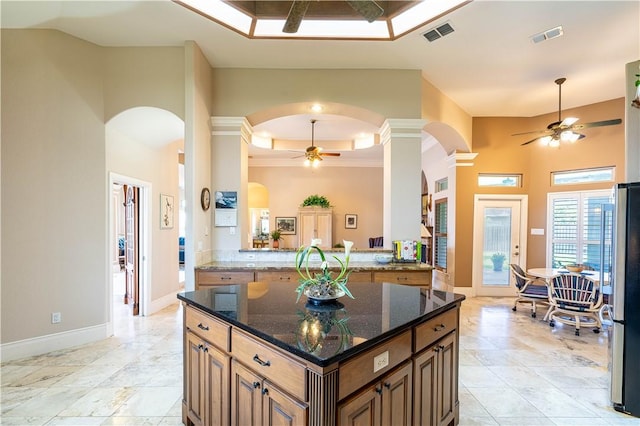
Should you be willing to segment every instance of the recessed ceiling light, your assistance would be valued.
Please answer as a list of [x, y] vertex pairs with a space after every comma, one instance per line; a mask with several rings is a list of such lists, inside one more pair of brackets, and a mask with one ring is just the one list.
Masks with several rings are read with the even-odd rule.
[[563, 30], [562, 26], [558, 26], [536, 34], [530, 37], [534, 43], [537, 43], [559, 37], [563, 35]]

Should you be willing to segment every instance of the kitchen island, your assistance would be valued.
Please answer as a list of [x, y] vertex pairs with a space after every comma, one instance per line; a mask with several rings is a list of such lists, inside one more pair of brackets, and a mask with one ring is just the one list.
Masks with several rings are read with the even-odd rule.
[[422, 287], [389, 283], [349, 282], [349, 287], [355, 298], [342, 297], [337, 302], [319, 305], [309, 304], [304, 296], [296, 303], [296, 282], [267, 281], [238, 282], [177, 295], [184, 305], [184, 381], [183, 422], [188, 425], [263, 425], [281, 424], [326, 426], [360, 424], [385, 425], [445, 425], [458, 423], [458, 341], [459, 309], [464, 296]]

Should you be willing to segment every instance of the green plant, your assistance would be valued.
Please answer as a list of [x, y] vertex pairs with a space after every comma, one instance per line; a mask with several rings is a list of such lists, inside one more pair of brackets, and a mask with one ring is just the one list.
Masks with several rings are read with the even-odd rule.
[[504, 254], [500, 252], [497, 252], [492, 255], [491, 260], [494, 262], [498, 262], [503, 263], [506, 258], [505, 254]]
[[[301, 246], [296, 253], [295, 264], [296, 269], [300, 277], [300, 284], [296, 289], [297, 295], [296, 303], [307, 289], [311, 297], [318, 297], [335, 296], [341, 289], [348, 297], [354, 298], [347, 286], [348, 277], [351, 271], [348, 270], [350, 255], [350, 250], [353, 245], [352, 241], [343, 241], [345, 246], [345, 260], [343, 261], [334, 255], [334, 259], [340, 264], [340, 272], [337, 277], [333, 278], [332, 273], [329, 269], [329, 266], [323, 251], [317, 246], [318, 240], [314, 239], [309, 247]], [[320, 266], [321, 272], [312, 274], [309, 269], [309, 260], [312, 250], [317, 251], [322, 262]]]
[[324, 208], [328, 208], [331, 207], [330, 203], [326, 197], [315, 194], [309, 196], [305, 199], [301, 205], [302, 207], [311, 206], [319, 206]]
[[277, 241], [281, 239], [281, 230], [277, 229], [272, 231], [271, 230], [270, 237], [275, 241]]

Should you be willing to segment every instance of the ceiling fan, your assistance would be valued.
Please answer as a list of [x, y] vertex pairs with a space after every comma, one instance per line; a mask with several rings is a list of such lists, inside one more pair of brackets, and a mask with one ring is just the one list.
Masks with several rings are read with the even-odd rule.
[[320, 164], [318, 163], [323, 160], [322, 156], [332, 156], [337, 157], [341, 155], [340, 153], [330, 153], [322, 152], [322, 147], [315, 146], [314, 141], [314, 130], [317, 119], [312, 119], [310, 120], [312, 127], [311, 142], [311, 146], [307, 147], [304, 154], [306, 166], [312, 166], [316, 167]]
[[[303, 19], [312, 0], [294, 0], [290, 9], [283, 28], [283, 33], [296, 33], [298, 30], [302, 20]], [[384, 10], [373, 0], [344, 0], [356, 11], [364, 17], [369, 22], [373, 22], [383, 14]]]
[[580, 119], [573, 117], [568, 117], [562, 120], [561, 115], [561, 86], [566, 80], [566, 78], [559, 78], [554, 81], [558, 85], [559, 93], [558, 121], [549, 124], [546, 130], [534, 131], [513, 134], [512, 136], [531, 134], [539, 134], [533, 139], [525, 142], [520, 145], [523, 146], [539, 140], [546, 146], [557, 147], [562, 142], [574, 142], [585, 137], [585, 135], [575, 131], [587, 128], [621, 124], [622, 119], [615, 119], [579, 124], [574, 124]]

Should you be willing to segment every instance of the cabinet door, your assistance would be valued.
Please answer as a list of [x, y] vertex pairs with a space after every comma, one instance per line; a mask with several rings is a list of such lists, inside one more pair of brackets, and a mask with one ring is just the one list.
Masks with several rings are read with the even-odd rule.
[[414, 359], [414, 394], [413, 413], [415, 426], [434, 426], [436, 423], [436, 404], [438, 373], [437, 364], [437, 358], [438, 352], [436, 347], [432, 347], [427, 349]]
[[187, 416], [194, 425], [199, 426], [203, 425], [204, 409], [204, 382], [203, 378], [204, 370], [204, 361], [203, 350], [204, 346], [200, 338], [189, 331], [186, 335], [186, 359], [185, 372], [187, 380], [186, 393], [185, 397], [187, 409]]
[[264, 380], [262, 393], [263, 395], [263, 425], [268, 426], [284, 426], [307, 425], [307, 415], [308, 411], [306, 405], [299, 402], [289, 397], [280, 391], [269, 382]]
[[316, 216], [316, 232], [317, 238], [321, 239], [323, 248], [332, 248], [332, 212], [319, 212]]
[[303, 212], [299, 214], [300, 240], [298, 245], [304, 245], [306, 246], [310, 244], [312, 239], [316, 238], [315, 217], [315, 213], [309, 212]]
[[437, 425], [449, 424], [455, 415], [457, 390], [457, 360], [456, 333], [452, 332], [442, 339], [437, 343], [438, 355], [438, 374], [437, 378], [438, 384], [437, 413]]
[[382, 391], [379, 383], [374, 386], [366, 388], [359, 393], [353, 398], [339, 405], [338, 411], [339, 426], [368, 426], [381, 424], [381, 398], [380, 394]]
[[239, 363], [232, 361], [232, 367], [231, 406], [232, 411], [231, 416], [231, 424], [235, 426], [260, 425], [262, 420], [262, 393], [262, 379]]
[[229, 356], [212, 346], [207, 344], [204, 348], [205, 374], [206, 379], [204, 396], [205, 394], [205, 425], [228, 425], [230, 420], [229, 398], [230, 382], [230, 365]]
[[412, 413], [411, 409], [413, 404], [412, 397], [412, 364], [409, 362], [402, 367], [382, 379], [382, 425], [407, 426], [411, 426]]

